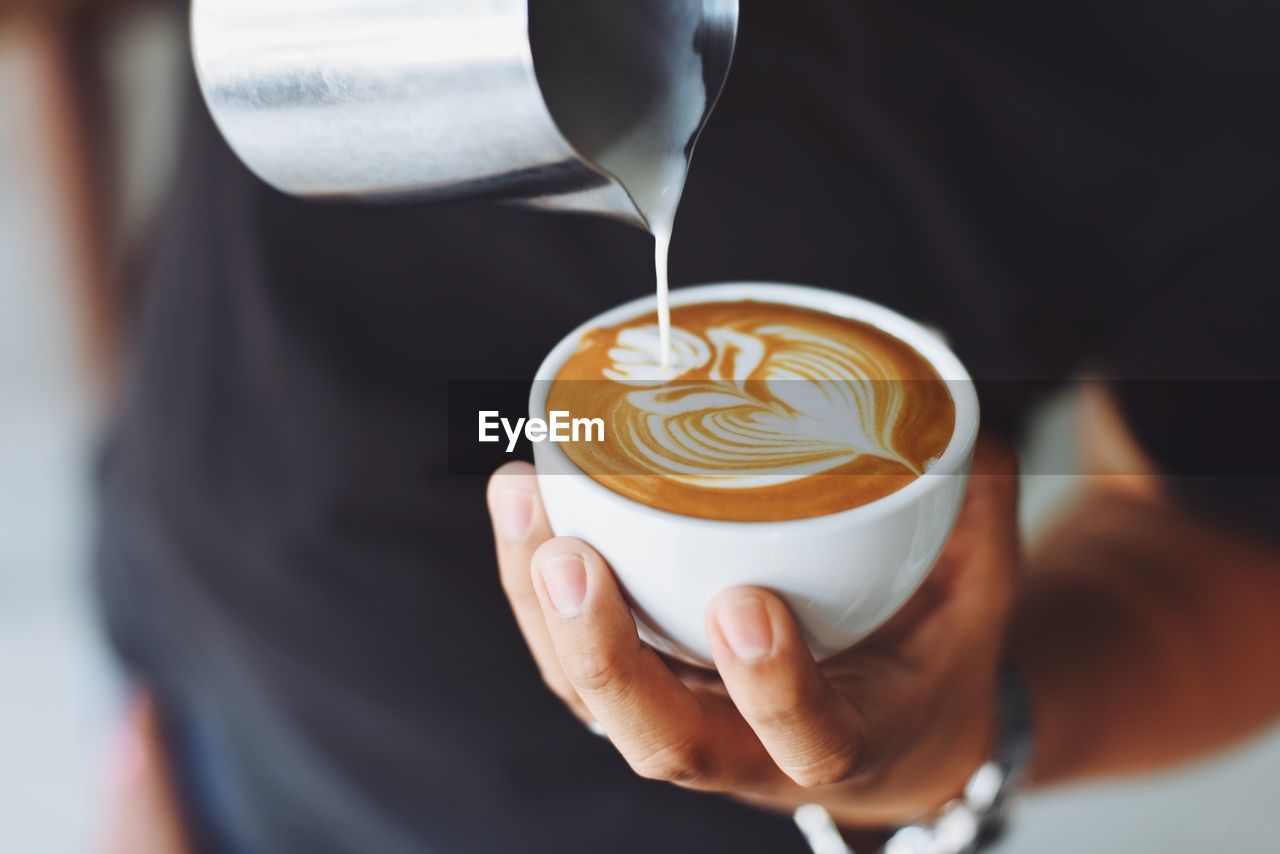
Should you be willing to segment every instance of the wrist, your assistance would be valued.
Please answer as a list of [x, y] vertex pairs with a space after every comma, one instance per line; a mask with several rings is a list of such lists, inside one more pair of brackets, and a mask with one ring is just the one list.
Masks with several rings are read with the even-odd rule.
[[988, 757], [968, 779], [960, 796], [942, 806], [934, 821], [905, 827], [893, 835], [885, 846], [885, 854], [916, 854], [921, 851], [936, 854], [967, 854], [981, 850], [998, 838], [1004, 830], [1011, 800], [1023, 788], [1034, 747], [1034, 729], [1028, 693], [1020, 672], [1012, 663], [1006, 662], [1001, 668], [997, 681], [994, 735]]

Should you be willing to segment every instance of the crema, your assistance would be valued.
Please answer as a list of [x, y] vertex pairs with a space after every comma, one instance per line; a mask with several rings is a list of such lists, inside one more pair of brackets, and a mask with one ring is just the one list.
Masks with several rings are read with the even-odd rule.
[[955, 426], [955, 407], [948, 388], [931, 365], [910, 346], [868, 324], [804, 308], [745, 300], [674, 308], [668, 347], [655, 314], [587, 333], [549, 391], [548, 408], [605, 421], [605, 441], [568, 443], [563, 449], [578, 468], [615, 492], [659, 509], [697, 517], [737, 521], [775, 521], [820, 516], [860, 506], [895, 492], [922, 475], [947, 447]]

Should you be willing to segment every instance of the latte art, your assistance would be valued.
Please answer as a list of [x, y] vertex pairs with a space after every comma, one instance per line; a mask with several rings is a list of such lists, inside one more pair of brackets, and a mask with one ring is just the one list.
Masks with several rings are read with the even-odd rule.
[[954, 406], [944, 383], [916, 351], [868, 325], [800, 308], [755, 302], [692, 305], [674, 310], [669, 360], [664, 364], [660, 330], [651, 317], [589, 333], [559, 375], [550, 393], [549, 406], [582, 416], [603, 418], [608, 425], [606, 443], [567, 445], [565, 451], [579, 468], [617, 492], [672, 512], [722, 519], [778, 519], [822, 515], [862, 504], [897, 490], [923, 473], [948, 444], [954, 424]]
[[[655, 371], [646, 351], [633, 345], [657, 337], [654, 326], [624, 331], [609, 355], [616, 363], [604, 372], [609, 379], [629, 385], [652, 385], [651, 375], [706, 371], [706, 380], [691, 379], [626, 393], [625, 404], [613, 409], [615, 446], [634, 466], [686, 482], [738, 489], [753, 488], [833, 470], [865, 454], [899, 462], [918, 475], [918, 469], [894, 450], [892, 432], [901, 410], [902, 386], [882, 381], [890, 372], [873, 354], [845, 343], [828, 340], [791, 325], [711, 327], [702, 339], [686, 332], [672, 369]], [[850, 377], [848, 381], [829, 381], [823, 377]]]

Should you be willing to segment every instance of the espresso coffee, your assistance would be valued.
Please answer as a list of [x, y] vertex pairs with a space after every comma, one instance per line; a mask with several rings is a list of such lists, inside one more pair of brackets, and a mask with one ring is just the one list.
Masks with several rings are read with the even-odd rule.
[[946, 450], [955, 428], [955, 405], [944, 380], [912, 347], [868, 324], [806, 308], [765, 302], [707, 302], [672, 309], [669, 354], [655, 313], [587, 333], [558, 374], [548, 394], [547, 411], [604, 422], [604, 441], [571, 441], [560, 446], [577, 468], [613, 491], [647, 505], [683, 515], [730, 521], [781, 521], [826, 515], [861, 506], [899, 490], [919, 477]]

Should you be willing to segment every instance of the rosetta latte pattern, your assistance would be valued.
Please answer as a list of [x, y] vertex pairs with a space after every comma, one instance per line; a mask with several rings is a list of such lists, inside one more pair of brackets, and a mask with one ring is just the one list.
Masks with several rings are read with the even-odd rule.
[[[713, 326], [701, 335], [676, 329], [671, 364], [666, 370], [660, 365], [659, 330], [655, 325], [622, 329], [608, 355], [613, 363], [602, 375], [612, 381], [636, 388], [622, 397], [611, 418], [615, 446], [639, 470], [723, 488], [754, 488], [832, 471], [866, 454], [890, 460], [919, 475], [918, 468], [894, 449], [893, 434], [902, 405], [903, 389], [889, 366], [872, 351], [786, 324]], [[680, 378], [705, 373], [701, 380]]]

